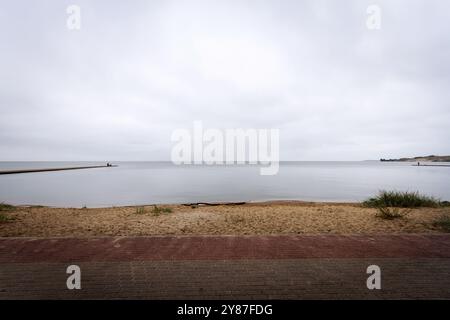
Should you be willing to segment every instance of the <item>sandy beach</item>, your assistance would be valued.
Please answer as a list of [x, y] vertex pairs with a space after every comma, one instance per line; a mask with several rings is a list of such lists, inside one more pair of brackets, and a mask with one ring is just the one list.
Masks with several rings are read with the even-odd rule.
[[402, 219], [386, 220], [377, 217], [377, 209], [363, 207], [359, 204], [344, 203], [274, 202], [250, 203], [242, 205], [196, 206], [174, 205], [161, 205], [160, 208], [170, 208], [169, 212], [153, 213], [154, 206], [136, 207], [87, 208], [17, 207], [8, 213], [9, 221], [0, 223], [0, 237], [78, 237], [101, 236], [138, 236], [161, 235], [260, 235], [283, 234], [388, 234], [411, 233], [438, 233], [442, 231], [433, 226], [433, 222], [444, 213], [449, 213], [450, 208], [422, 208], [410, 210]]

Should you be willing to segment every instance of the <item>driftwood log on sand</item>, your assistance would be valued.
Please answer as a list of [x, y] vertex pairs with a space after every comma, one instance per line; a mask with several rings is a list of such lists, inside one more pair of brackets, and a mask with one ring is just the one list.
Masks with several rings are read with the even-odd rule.
[[195, 203], [187, 203], [182, 205], [187, 206], [202, 206], [200, 205], [207, 206], [212, 206], [229, 205], [243, 205], [247, 203], [245, 202], [235, 202], [217, 203], [212, 203], [202, 202], [199, 202]]

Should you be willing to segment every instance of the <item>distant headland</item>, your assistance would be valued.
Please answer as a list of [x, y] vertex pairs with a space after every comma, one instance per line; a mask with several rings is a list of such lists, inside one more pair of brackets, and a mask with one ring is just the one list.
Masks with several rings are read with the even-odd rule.
[[450, 156], [442, 156], [430, 155], [428, 156], [420, 156], [412, 158], [408, 158], [390, 159], [381, 159], [379, 160], [383, 162], [386, 161], [393, 161], [412, 162], [418, 162], [422, 161], [427, 162], [450, 162]]

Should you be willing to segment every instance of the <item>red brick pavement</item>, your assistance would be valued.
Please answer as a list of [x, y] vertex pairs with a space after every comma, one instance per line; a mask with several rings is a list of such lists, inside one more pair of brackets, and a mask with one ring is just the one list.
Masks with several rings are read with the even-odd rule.
[[[149, 299], [330, 299], [363, 298], [367, 299], [392, 298], [429, 298], [450, 299], [450, 235], [398, 235], [350, 236], [325, 235], [321, 236], [192, 236], [72, 238], [0, 238], [0, 299], [24, 298], [39, 299], [89, 299], [94, 298]], [[82, 290], [68, 290], [66, 286], [66, 269], [69, 264], [78, 264], [82, 270]], [[379, 265], [382, 271], [382, 290], [368, 290], [366, 286], [366, 267], [372, 264]]]
[[88, 238], [0, 238], [0, 263], [57, 262], [84, 261], [144, 261], [167, 260], [224, 260], [247, 259], [295, 259], [320, 258], [450, 258], [450, 235], [381, 235], [365, 236], [357, 235], [351, 236], [329, 235], [321, 236], [168, 236], [146, 237], [110, 237]]

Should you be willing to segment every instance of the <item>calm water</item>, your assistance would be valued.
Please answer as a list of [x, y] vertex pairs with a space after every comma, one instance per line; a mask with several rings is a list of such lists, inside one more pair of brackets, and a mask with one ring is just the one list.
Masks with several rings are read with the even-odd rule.
[[[393, 189], [405, 191], [419, 191], [446, 200], [450, 200], [450, 167], [416, 167], [409, 163], [383, 163], [375, 161], [365, 162], [299, 162], [281, 163], [279, 173], [274, 176], [260, 176], [258, 166], [176, 166], [169, 162], [114, 162], [120, 167], [68, 171], [33, 173], [10, 175], [0, 175], [0, 202], [15, 204], [25, 204], [59, 206], [107, 206], [134, 205], [158, 203], [173, 203], [227, 201], [255, 201], [279, 199], [284, 200], [292, 199], [320, 201], [360, 201], [374, 194], [381, 189]], [[0, 170], [23, 168], [63, 167], [77, 165], [105, 164], [93, 162], [0, 162]]]

